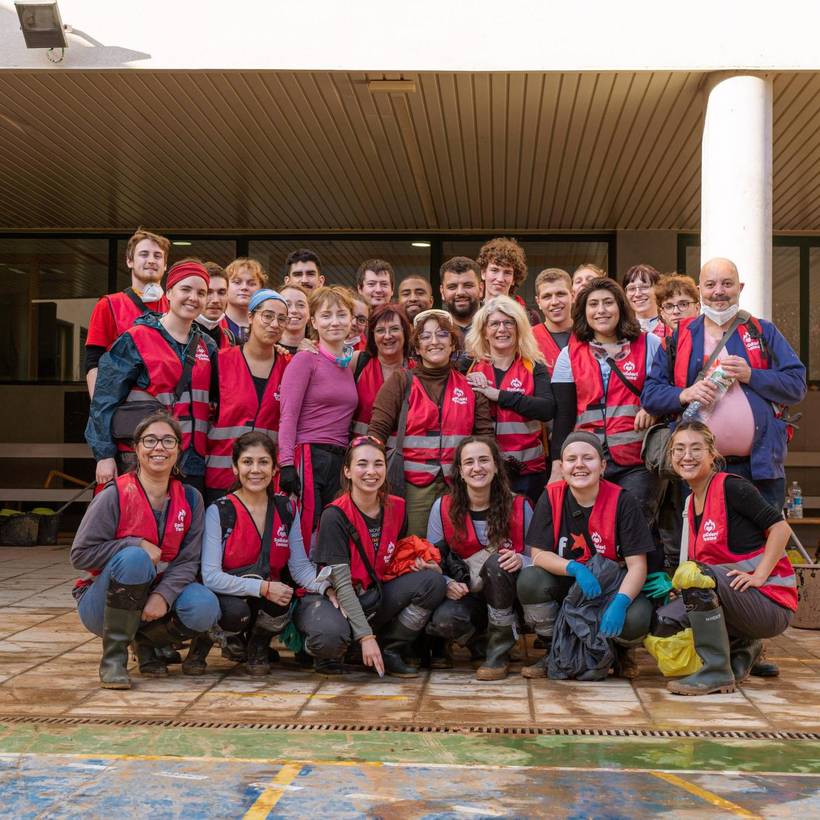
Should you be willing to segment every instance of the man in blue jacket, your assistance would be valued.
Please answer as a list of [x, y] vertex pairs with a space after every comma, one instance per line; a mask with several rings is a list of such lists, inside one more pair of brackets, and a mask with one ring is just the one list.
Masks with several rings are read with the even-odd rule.
[[[680, 414], [692, 401], [697, 401], [708, 415], [708, 425], [716, 437], [718, 449], [727, 460], [727, 471], [748, 478], [775, 508], [781, 509], [784, 503], [787, 426], [781, 415], [784, 407], [802, 401], [807, 389], [805, 367], [784, 337], [772, 323], [739, 312], [739, 299], [743, 286], [736, 267], [729, 259], [715, 258], [706, 263], [700, 273], [700, 290], [703, 314], [677, 330], [666, 346], [658, 350], [642, 393], [642, 407], [657, 417]], [[735, 381], [722, 397], [713, 382], [698, 375], [715, 348], [724, 345], [718, 356], [721, 368]]]

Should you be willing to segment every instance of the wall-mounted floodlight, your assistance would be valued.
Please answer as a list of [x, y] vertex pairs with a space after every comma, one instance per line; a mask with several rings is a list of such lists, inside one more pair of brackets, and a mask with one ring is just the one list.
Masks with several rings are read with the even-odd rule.
[[21, 28], [27, 48], [64, 49], [69, 45], [64, 34], [66, 30], [63, 25], [56, 0], [53, 2], [30, 3], [26, 2], [15, 2]]

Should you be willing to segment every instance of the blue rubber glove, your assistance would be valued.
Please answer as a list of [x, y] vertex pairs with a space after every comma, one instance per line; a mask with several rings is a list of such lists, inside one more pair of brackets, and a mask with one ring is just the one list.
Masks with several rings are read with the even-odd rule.
[[613, 638], [619, 636], [623, 628], [627, 610], [631, 603], [631, 599], [625, 594], [619, 592], [606, 608], [600, 623], [599, 634], [607, 638]]
[[665, 599], [673, 588], [672, 582], [667, 573], [661, 571], [647, 574], [646, 581], [642, 589], [643, 594], [649, 598], [653, 598]]
[[568, 563], [566, 569], [567, 574], [573, 577], [581, 589], [585, 598], [590, 599], [598, 597], [601, 593], [601, 587], [596, 577], [587, 567], [580, 563], [573, 560]]

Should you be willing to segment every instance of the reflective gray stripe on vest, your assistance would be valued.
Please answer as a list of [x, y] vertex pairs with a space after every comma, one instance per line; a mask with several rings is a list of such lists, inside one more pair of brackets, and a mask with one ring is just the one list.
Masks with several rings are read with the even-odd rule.
[[616, 446], [642, 442], [647, 431], [643, 430], [641, 431], [631, 431], [612, 434], [608, 434], [606, 438], [608, 444]]
[[210, 400], [210, 394], [208, 390], [195, 389], [191, 391], [193, 396], [193, 400], [197, 402], [208, 403]]
[[203, 434], [207, 433], [208, 427], [208, 423], [206, 420], [198, 419], [194, 419], [194, 429], [195, 431]]
[[[748, 573], [753, 573], [762, 561], [764, 557], [764, 553], [760, 553], [759, 555], [748, 559], [742, 559], [734, 563], [716, 565], [726, 570], [738, 570]], [[780, 576], [770, 575], [764, 583], [765, 586], [796, 587], [796, 579], [793, 573], [791, 576]]]
[[369, 427], [368, 423], [360, 421], [355, 421], [352, 426], [352, 431], [356, 436], [363, 435], [367, 435]]
[[190, 434], [193, 428], [192, 423], [190, 419], [178, 419], [181, 431], [185, 434]]
[[443, 435], [441, 438], [441, 444], [442, 448], [454, 448], [458, 446], [462, 440], [463, 440], [468, 436], [464, 435]]
[[576, 422], [576, 426], [580, 426], [589, 424], [593, 424], [603, 422], [604, 418], [602, 411], [599, 409], [597, 410], [586, 410], [577, 416]]
[[430, 449], [437, 450], [440, 448], [442, 439], [438, 436], [405, 436], [403, 447], [406, 449]]
[[619, 405], [611, 407], [607, 407], [606, 412], [607, 418], [628, 417], [635, 417], [640, 409], [639, 405]]
[[514, 434], [527, 434], [540, 433], [541, 429], [541, 423], [533, 420], [522, 422], [511, 421], [503, 422], [496, 423], [495, 429], [496, 435]]
[[155, 400], [155, 397], [146, 391], [138, 389], [132, 389], [127, 396], [125, 400], [127, 402], [150, 401]]
[[540, 457], [544, 456], [544, 451], [543, 446], [539, 445], [535, 447], [522, 450], [517, 450], [505, 449], [502, 451], [504, 455], [509, 455], [514, 457], [521, 462], [527, 462], [532, 461]]
[[252, 429], [247, 426], [232, 426], [230, 427], [211, 427], [208, 433], [208, 439], [213, 441], [220, 440], [235, 439]]
[[433, 475], [437, 475], [442, 468], [442, 465], [438, 464], [430, 464], [422, 462], [417, 462], [405, 460], [404, 465], [405, 472], [410, 472], [425, 473]]
[[206, 459], [206, 467], [213, 469], [230, 469], [232, 466], [232, 460], [230, 456], [223, 456], [209, 455]]

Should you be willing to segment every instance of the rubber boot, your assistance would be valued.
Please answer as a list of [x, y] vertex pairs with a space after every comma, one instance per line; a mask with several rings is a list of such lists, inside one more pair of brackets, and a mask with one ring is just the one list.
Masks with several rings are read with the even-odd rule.
[[127, 671], [128, 657], [128, 647], [139, 627], [142, 612], [151, 583], [132, 585], [122, 584], [111, 578], [106, 594], [106, 604], [103, 617], [102, 654], [99, 670], [101, 687], [107, 689], [131, 689], [131, 682]]
[[615, 661], [613, 665], [614, 676], [630, 680], [638, 678], [640, 673], [639, 667], [635, 655], [635, 648], [618, 644], [617, 642], [613, 642], [613, 646], [615, 653]]
[[780, 670], [777, 664], [772, 661], [766, 659], [766, 644], [764, 643], [762, 649], [761, 654], [753, 664], [751, 668], [750, 674], [755, 677], [770, 678], [779, 676]]
[[164, 661], [166, 665], [181, 664], [182, 662], [182, 658], [180, 653], [174, 646], [170, 645], [165, 647], [159, 647], [155, 648], [155, 653]]
[[439, 637], [433, 636], [429, 636], [429, 669], [452, 669], [454, 665], [452, 647], [449, 641]]
[[420, 673], [418, 668], [405, 662], [403, 658], [403, 652], [408, 650], [418, 635], [418, 631], [405, 626], [400, 620], [396, 619], [384, 631], [380, 637], [381, 650], [386, 673], [394, 677], [407, 678], [418, 677]]
[[246, 668], [247, 673], [252, 676], [263, 676], [269, 674], [271, 665], [269, 651], [271, 641], [275, 635], [284, 630], [287, 625], [289, 617], [287, 613], [279, 616], [272, 616], [260, 608], [248, 638]]
[[167, 647], [179, 642], [193, 638], [198, 634], [184, 626], [175, 613], [170, 612], [162, 618], [142, 624], [135, 638], [136, 651], [138, 660], [140, 673], [147, 676], [162, 677], [168, 674], [166, 661], [162, 655], [154, 651], [158, 648]]
[[673, 693], [683, 695], [704, 695], [716, 693], [730, 693], [735, 691], [735, 680], [730, 662], [730, 646], [722, 608], [718, 605], [713, 609], [705, 611], [689, 611], [688, 616], [693, 632], [696, 652], [703, 662], [702, 668], [693, 674], [681, 679], [668, 681], [667, 688]]
[[189, 650], [185, 659], [182, 663], [181, 668], [183, 674], [191, 676], [200, 676], [206, 673], [207, 667], [207, 657], [214, 643], [207, 633], [200, 633], [191, 640]]
[[[536, 662], [521, 669], [521, 675], [529, 679], [548, 678], [548, 663], [552, 642], [552, 637], [538, 636], [540, 645], [545, 649], [544, 655], [537, 660]], [[535, 641], [532, 646], [535, 648]]]
[[167, 676], [168, 672], [166, 663], [164, 659], [154, 651], [154, 647], [150, 644], [138, 637], [132, 644], [132, 648], [137, 659], [139, 671], [142, 676], [149, 677], [163, 677]]
[[510, 664], [510, 652], [517, 642], [516, 636], [512, 625], [502, 625], [490, 624], [488, 630], [488, 638], [486, 655], [484, 663], [476, 670], [476, 679], [484, 681], [498, 681], [507, 677]]
[[736, 683], [741, 683], [748, 678], [763, 652], [763, 644], [762, 640], [735, 638], [730, 641], [730, 662]]

